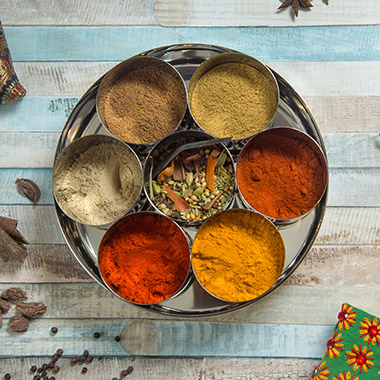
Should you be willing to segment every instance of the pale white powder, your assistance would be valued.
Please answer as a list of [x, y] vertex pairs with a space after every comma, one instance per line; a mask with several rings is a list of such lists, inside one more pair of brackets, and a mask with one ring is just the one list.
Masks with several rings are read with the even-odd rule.
[[91, 225], [102, 225], [110, 223], [121, 217], [129, 211], [135, 203], [140, 194], [142, 183], [142, 177], [141, 168], [138, 161], [133, 153], [116, 143], [107, 141], [107, 142], [89, 146], [73, 160], [67, 160], [66, 164], [60, 164], [54, 174], [54, 193], [59, 205], [68, 216], [83, 223]]

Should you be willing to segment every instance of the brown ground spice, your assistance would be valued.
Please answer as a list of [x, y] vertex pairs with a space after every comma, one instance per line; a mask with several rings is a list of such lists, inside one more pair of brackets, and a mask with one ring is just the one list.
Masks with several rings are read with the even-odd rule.
[[186, 95], [183, 83], [173, 72], [154, 66], [148, 66], [122, 75], [117, 81], [108, 85], [109, 88], [104, 90], [102, 94], [106, 94], [102, 100], [106, 125], [112, 134], [129, 143], [141, 144], [154, 142], [164, 137], [174, 130], [182, 118], [186, 107]]

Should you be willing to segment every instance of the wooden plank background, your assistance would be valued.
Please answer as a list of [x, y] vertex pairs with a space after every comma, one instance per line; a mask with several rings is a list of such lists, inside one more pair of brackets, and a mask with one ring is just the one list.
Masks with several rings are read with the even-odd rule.
[[[79, 355], [87, 348], [92, 355], [107, 357], [89, 364], [87, 378], [110, 379], [131, 365], [135, 368], [130, 379], [308, 379], [323, 352], [326, 340], [331, 335], [341, 303], [348, 302], [380, 316], [378, 267], [380, 238], [380, 24], [380, 4], [374, 0], [331, 0], [328, 6], [316, 0], [311, 11], [300, 11], [299, 18], [294, 18], [290, 9], [277, 12], [280, 1], [242, 0], [180, 0], [76, 1], [17, 0], [10, 2], [0, 2], [0, 15], [18, 76], [27, 90], [27, 98], [0, 107], [0, 215], [18, 218], [20, 229], [30, 242], [25, 263], [10, 262], [0, 265], [0, 291], [10, 286], [23, 287], [32, 301], [44, 301], [49, 307], [43, 318], [34, 320], [29, 331], [23, 334], [12, 333], [7, 326], [11, 312], [4, 316], [4, 325], [0, 332], [0, 377], [10, 371], [13, 378], [27, 378], [31, 364], [46, 362], [58, 347], [65, 349], [59, 378], [78, 378], [81, 367], [69, 365], [70, 357]], [[120, 302], [93, 281], [78, 264], [65, 244], [55, 217], [51, 192], [51, 168], [57, 141], [67, 118], [83, 93], [102, 75], [121, 60], [150, 48], [184, 42], [210, 43], [238, 50], [262, 60], [287, 80], [303, 98], [313, 114], [323, 134], [330, 166], [330, 189], [327, 210], [321, 230], [312, 249], [295, 273], [271, 296], [246, 308], [227, 314], [198, 319], [182, 319], [161, 315]], [[14, 183], [16, 177], [34, 178], [42, 190], [41, 202], [35, 208], [19, 194]], [[58, 335], [52, 336], [49, 331], [52, 326], [58, 326]], [[113, 340], [116, 334], [124, 338], [118, 343]], [[99, 340], [93, 337], [94, 332], [101, 332]]]

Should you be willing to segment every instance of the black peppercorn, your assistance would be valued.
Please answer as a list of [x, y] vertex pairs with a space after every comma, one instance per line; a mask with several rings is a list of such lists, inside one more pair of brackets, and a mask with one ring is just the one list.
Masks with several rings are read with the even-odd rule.
[[98, 339], [99, 338], [101, 334], [99, 332], [95, 332], [93, 336], [94, 336], [95, 339]]
[[51, 376], [49, 380], [55, 380], [57, 379], [53, 376]]
[[8, 373], [7, 372], [4, 376], [4, 380], [10, 380], [11, 379], [11, 375]]
[[41, 376], [37, 374], [38, 375], [34, 375], [33, 380], [41, 380]]
[[72, 358], [71, 360], [71, 364], [73, 365], [78, 363], [79, 361], [79, 359], [75, 357], [76, 358]]
[[120, 336], [117, 336], [113, 339], [117, 342], [120, 342], [121, 339]]
[[83, 352], [83, 356], [88, 357], [89, 356], [89, 352], [90, 351], [86, 350]]
[[34, 364], [30, 369], [30, 370], [32, 373], [36, 372], [37, 368]]
[[37, 373], [39, 374], [43, 371], [41, 367], [37, 369]]
[[46, 377], [47, 376], [47, 372], [45, 369], [41, 374], [42, 377]]
[[47, 369], [48, 367], [48, 366], [45, 362], [42, 366], [43, 371]]
[[56, 327], [52, 327], [50, 331], [52, 335], [53, 334], [57, 334], [58, 330], [58, 328]]
[[55, 374], [59, 372], [60, 368], [59, 366], [54, 366], [52, 370], [54, 372], [52, 373], [56, 373]]
[[87, 368], [85, 367], [83, 367], [81, 371], [82, 374], [85, 374], [87, 372]]
[[125, 370], [124, 370], [120, 373], [120, 377], [122, 377], [122, 378], [127, 376], [132, 373], [134, 368], [131, 366], [130, 366]]
[[62, 356], [63, 352], [63, 349], [58, 349], [56, 352], [56, 353], [59, 357]]

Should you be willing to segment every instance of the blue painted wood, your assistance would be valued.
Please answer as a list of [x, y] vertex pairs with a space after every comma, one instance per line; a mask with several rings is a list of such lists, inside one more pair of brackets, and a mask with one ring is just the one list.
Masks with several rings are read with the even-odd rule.
[[31, 97], [27, 96], [19, 101], [12, 102], [7, 104], [1, 105], [0, 110], [0, 132], [61, 132], [69, 115], [77, 103], [80, 98], [74, 97]]
[[261, 60], [300, 61], [363, 61], [380, 60], [380, 24], [369, 26], [329, 26], [307, 27], [264, 27], [186, 28], [134, 27], [123, 26], [105, 27], [4, 27], [14, 61], [120, 61], [138, 53], [155, 47], [179, 43], [204, 43], [229, 47], [253, 56]]
[[[28, 331], [22, 334], [16, 334], [5, 328], [0, 330], [0, 338], [2, 342], [0, 349], [0, 357], [16, 357], [31, 353], [36, 356], [50, 356], [59, 348], [64, 349], [63, 357], [80, 356], [86, 348], [92, 356], [119, 357], [127, 357], [141, 355], [168, 357], [202, 357], [206, 356], [229, 357], [281, 357], [318, 358], [322, 357], [326, 341], [332, 336], [334, 326], [304, 325], [237, 324], [210, 322], [197, 323], [193, 322], [141, 320], [140, 324], [147, 324], [146, 333], [154, 331], [156, 336], [147, 335], [116, 343], [114, 338], [121, 335], [123, 328], [130, 323], [134, 327], [134, 323], [124, 319], [70, 319], [69, 320], [38, 318], [33, 320]], [[58, 329], [58, 334], [50, 336], [50, 329], [54, 324]], [[97, 340], [92, 336], [97, 331], [102, 335]], [[136, 346], [140, 345], [142, 340], [146, 344], [136, 351]], [[4, 327], [8, 324], [8, 313], [4, 321]]]
[[[379, 190], [380, 176], [380, 168], [357, 169], [345, 168], [337, 169], [333, 168], [329, 170], [330, 187], [329, 191], [328, 206], [333, 207], [376, 207], [380, 206], [380, 194]], [[27, 205], [31, 203], [20, 194], [14, 182], [16, 178], [29, 178], [36, 182], [41, 188], [41, 193], [40, 205], [51, 205], [53, 201], [52, 194], [52, 169], [48, 168], [34, 169], [24, 169], [0, 169], [0, 204], [7, 205]]]

